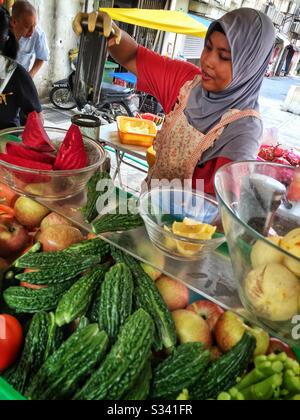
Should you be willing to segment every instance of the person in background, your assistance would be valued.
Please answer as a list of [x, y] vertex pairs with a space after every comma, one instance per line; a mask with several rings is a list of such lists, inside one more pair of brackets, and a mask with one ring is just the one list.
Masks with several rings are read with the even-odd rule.
[[[275, 30], [271, 20], [264, 13], [248, 8], [242, 8], [227, 13], [221, 18], [210, 25], [205, 40], [205, 45], [201, 58], [201, 69], [189, 63], [163, 57], [137, 44], [135, 40], [117, 26], [106, 13], [78, 14], [73, 23], [73, 29], [79, 35], [82, 31], [81, 20], [88, 18], [90, 31], [94, 31], [97, 20], [103, 23], [104, 34], [109, 40], [108, 44], [110, 54], [118, 63], [137, 76], [138, 80], [137, 89], [155, 96], [164, 108], [166, 119], [155, 141], [156, 159], [155, 165], [148, 173], [148, 182], [165, 179], [169, 180], [192, 181], [194, 189], [199, 185], [198, 181], [204, 181], [204, 192], [214, 194], [214, 176], [219, 167], [232, 161], [252, 160], [256, 159], [263, 130], [258, 101], [260, 88], [271, 56], [275, 40]], [[111, 36], [113, 28], [115, 36]]]
[[19, 43], [19, 51], [17, 57], [17, 62], [23, 66], [29, 73], [32, 78], [39, 72], [45, 62], [49, 61], [49, 51], [45, 34], [37, 25], [37, 13], [35, 8], [27, 1], [16, 1], [13, 6], [12, 10], [11, 25], [13, 32]]
[[16, 39], [10, 28], [10, 16], [8, 12], [5, 8], [0, 6], [0, 130], [12, 127], [19, 126], [19, 112], [22, 111], [26, 116], [33, 111], [41, 112], [41, 106], [39, 100], [37, 91], [32, 79], [24, 68], [15, 61], [18, 49], [18, 44]]

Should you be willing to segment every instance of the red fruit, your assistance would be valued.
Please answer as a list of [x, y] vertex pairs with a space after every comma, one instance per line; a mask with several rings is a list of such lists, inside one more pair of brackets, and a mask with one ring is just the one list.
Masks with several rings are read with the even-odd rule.
[[213, 331], [213, 330], [219, 319], [222, 315], [223, 315], [224, 311], [221, 307], [214, 303], [206, 300], [200, 300], [193, 303], [186, 308], [188, 310], [192, 311], [196, 313], [206, 320], [208, 324], [211, 331]]
[[300, 156], [297, 155], [291, 151], [286, 151], [283, 156], [292, 166], [298, 166], [300, 163]]
[[274, 157], [274, 149], [270, 146], [262, 146], [259, 151], [258, 156], [262, 159], [268, 161], [273, 161]]
[[4, 154], [0, 154], [0, 160], [21, 168], [17, 172], [10, 168], [10, 172], [16, 176], [19, 179], [26, 183], [39, 183], [48, 182], [52, 179], [46, 175], [39, 175], [31, 174], [25, 171], [20, 170], [24, 168], [38, 170], [43, 170], [50, 171], [53, 169], [51, 165], [44, 163], [30, 160], [21, 158], [17, 156], [15, 156]]
[[0, 257], [7, 257], [18, 252], [22, 251], [26, 246], [28, 242], [29, 238], [27, 230], [21, 225], [14, 220], [4, 220], [0, 222]]
[[71, 170], [85, 168], [88, 164], [88, 158], [84, 146], [82, 135], [78, 126], [73, 123], [67, 133], [65, 138], [59, 149], [56, 160], [54, 166], [54, 170]]
[[14, 204], [17, 198], [17, 194], [6, 185], [7, 184], [0, 183], [0, 204], [6, 205], [12, 207]]
[[287, 196], [288, 200], [296, 202], [299, 200], [300, 200], [300, 176], [295, 176], [289, 187]]
[[48, 152], [50, 153], [55, 151], [54, 147], [52, 146], [49, 138], [43, 126], [40, 118], [37, 112], [35, 111], [28, 115], [27, 121], [22, 135], [23, 143], [26, 146], [37, 151], [42, 152]]
[[14, 364], [21, 350], [23, 342], [23, 333], [22, 328], [20, 324], [17, 319], [9, 315], [4, 314], [0, 316], [0, 372], [3, 372]]
[[279, 146], [282, 146], [279, 144], [273, 148], [274, 153], [274, 157], [276, 158], [279, 157], [283, 157], [285, 152], [285, 149]]
[[270, 338], [270, 343], [269, 348], [267, 354], [273, 354], [271, 353], [278, 354], [283, 353], [283, 352], [287, 354], [289, 358], [296, 360], [297, 360], [297, 358], [295, 354], [292, 350], [287, 344], [276, 338]]
[[53, 165], [55, 161], [55, 156], [45, 153], [35, 151], [24, 146], [19, 144], [11, 143], [7, 143], [6, 148], [6, 152], [10, 155], [19, 157], [33, 161], [45, 163], [51, 165]]
[[276, 158], [272, 161], [275, 163], [278, 163], [279, 164], [291, 166], [289, 161], [282, 157], [278, 158]]

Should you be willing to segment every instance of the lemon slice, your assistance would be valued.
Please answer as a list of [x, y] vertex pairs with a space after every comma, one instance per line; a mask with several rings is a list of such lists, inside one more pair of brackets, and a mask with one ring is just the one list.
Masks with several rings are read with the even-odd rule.
[[202, 250], [203, 246], [201, 245], [199, 245], [177, 241], [177, 248], [180, 253], [185, 256], [194, 256], [196, 255]]
[[[171, 250], [175, 250], [177, 249], [177, 245], [175, 240], [171, 238], [167, 237], [165, 239], [165, 244], [166, 248], [167, 248]], [[165, 231], [171, 233], [172, 233], [172, 231], [169, 227], [165, 225], [164, 228]]]

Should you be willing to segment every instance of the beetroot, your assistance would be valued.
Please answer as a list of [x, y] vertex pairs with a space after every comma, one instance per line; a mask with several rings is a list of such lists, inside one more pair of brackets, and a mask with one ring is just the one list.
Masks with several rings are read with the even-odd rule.
[[6, 147], [6, 151], [8, 155], [20, 157], [24, 159], [27, 159], [33, 161], [40, 162], [48, 164], [53, 165], [55, 161], [55, 157], [56, 156], [45, 153], [35, 151], [31, 149], [29, 149], [21, 144], [9, 143], [7, 143]]

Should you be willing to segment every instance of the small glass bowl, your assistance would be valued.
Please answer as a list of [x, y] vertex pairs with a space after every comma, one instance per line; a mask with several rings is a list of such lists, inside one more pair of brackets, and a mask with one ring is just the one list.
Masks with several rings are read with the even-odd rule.
[[[49, 201], [55, 201], [70, 198], [78, 194], [84, 190], [88, 181], [96, 171], [100, 169], [106, 160], [107, 154], [103, 147], [89, 137], [83, 136], [84, 145], [88, 156], [89, 162], [88, 166], [84, 168], [76, 170], [51, 171], [28, 169], [13, 165], [0, 160], [0, 180], [8, 185], [18, 193], [34, 198], [37, 198]], [[22, 136], [23, 128], [14, 128], [12, 129], [4, 130], [0, 132], [0, 147], [4, 153], [6, 143]], [[44, 127], [53, 145], [57, 151], [67, 132], [63, 129]]]
[[161, 188], [153, 188], [153, 189], [141, 195], [139, 203], [139, 211], [144, 221], [150, 239], [157, 248], [169, 257], [179, 260], [198, 260], [217, 249], [221, 244], [225, 242], [225, 236], [221, 233], [215, 233], [212, 239], [206, 240], [193, 239], [177, 235], [172, 232], [172, 226], [174, 222], [182, 222], [186, 217], [194, 221], [217, 226], [217, 232], [221, 232], [221, 224], [219, 216], [218, 205], [213, 199], [203, 193], [190, 190]]

